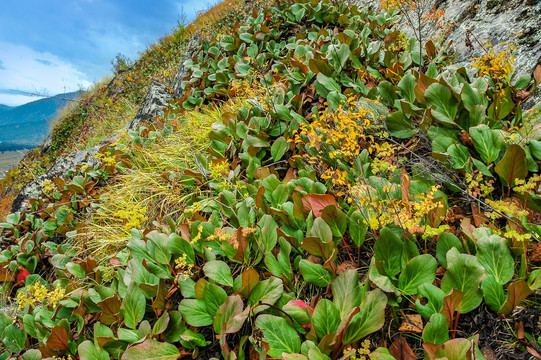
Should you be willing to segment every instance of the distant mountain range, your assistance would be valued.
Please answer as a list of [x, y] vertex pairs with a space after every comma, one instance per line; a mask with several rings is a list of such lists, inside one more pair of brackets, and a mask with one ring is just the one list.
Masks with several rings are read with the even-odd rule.
[[13, 107], [1, 104], [0, 105], [0, 113], [13, 109]]
[[0, 151], [8, 151], [34, 148], [40, 145], [49, 133], [50, 129], [50, 123], [54, 118], [58, 110], [64, 106], [71, 100], [76, 99], [80, 92], [72, 92], [38, 100], [16, 107], [12, 107], [0, 104]]

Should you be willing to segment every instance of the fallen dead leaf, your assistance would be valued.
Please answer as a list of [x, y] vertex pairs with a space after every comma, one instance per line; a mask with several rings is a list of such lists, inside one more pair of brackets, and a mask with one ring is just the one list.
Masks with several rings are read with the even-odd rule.
[[421, 315], [417, 314], [407, 314], [409, 315], [405, 315], [405, 319], [401, 325], [398, 330], [402, 332], [406, 332], [421, 333], [423, 332], [423, 323]]
[[404, 337], [400, 336], [399, 338], [392, 343], [389, 349], [391, 355], [395, 357], [398, 360], [415, 360], [416, 356]]

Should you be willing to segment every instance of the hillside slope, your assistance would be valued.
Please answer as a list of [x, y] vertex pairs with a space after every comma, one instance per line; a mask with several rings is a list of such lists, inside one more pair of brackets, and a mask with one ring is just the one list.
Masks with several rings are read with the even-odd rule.
[[97, 90], [56, 126], [47, 145], [29, 154], [19, 171], [39, 168], [27, 184], [14, 173], [7, 177], [4, 193], [17, 198], [2, 227], [0, 266], [3, 299], [0, 315], [0, 358], [161, 359], [450, 359], [540, 359], [541, 219], [541, 104], [530, 104], [541, 82], [541, 66], [534, 66], [530, 74], [516, 76], [513, 46], [488, 47], [466, 67], [452, 67], [458, 52], [427, 33], [445, 18], [443, 2], [413, 1], [406, 8], [400, 0], [362, 7], [326, 1], [261, 2], [232, 0], [220, 3], [145, 52], [137, 63]]

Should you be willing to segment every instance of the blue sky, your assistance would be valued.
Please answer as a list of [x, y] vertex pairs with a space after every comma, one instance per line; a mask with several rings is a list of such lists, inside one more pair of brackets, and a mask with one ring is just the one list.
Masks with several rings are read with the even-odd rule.
[[111, 73], [111, 61], [117, 53], [121, 53], [132, 59], [136, 59], [138, 54], [159, 38], [171, 31], [182, 13], [186, 14], [190, 20], [194, 18], [197, 12], [206, 9], [217, 1], [213, 0], [14, 0], [0, 0], [0, 103], [13, 106], [38, 99], [19, 92], [39, 93], [52, 96], [59, 93], [75, 91], [81, 88], [85, 88]]

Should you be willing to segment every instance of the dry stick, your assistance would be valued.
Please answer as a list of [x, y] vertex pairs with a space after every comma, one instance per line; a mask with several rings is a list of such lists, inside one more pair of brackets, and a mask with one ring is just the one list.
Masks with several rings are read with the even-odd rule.
[[[521, 224], [511, 218], [505, 214], [495, 209], [491, 206], [485, 202], [481, 200], [476, 198], [463, 189], [451, 179], [441, 173], [436, 173], [432, 176], [435, 180], [439, 179], [442, 183], [446, 183], [452, 186], [457, 189], [463, 194], [471, 200], [472, 200], [491, 209], [494, 212], [503, 217], [525, 231], [531, 235], [533, 239], [539, 242], [540, 240], [536, 235], [527, 229]], [[385, 139], [394, 143], [410, 153], [421, 161], [425, 165], [430, 168], [430, 164], [427, 163], [424, 158], [423, 158], [408, 148], [399, 143], [393, 139], [386, 137]]]

